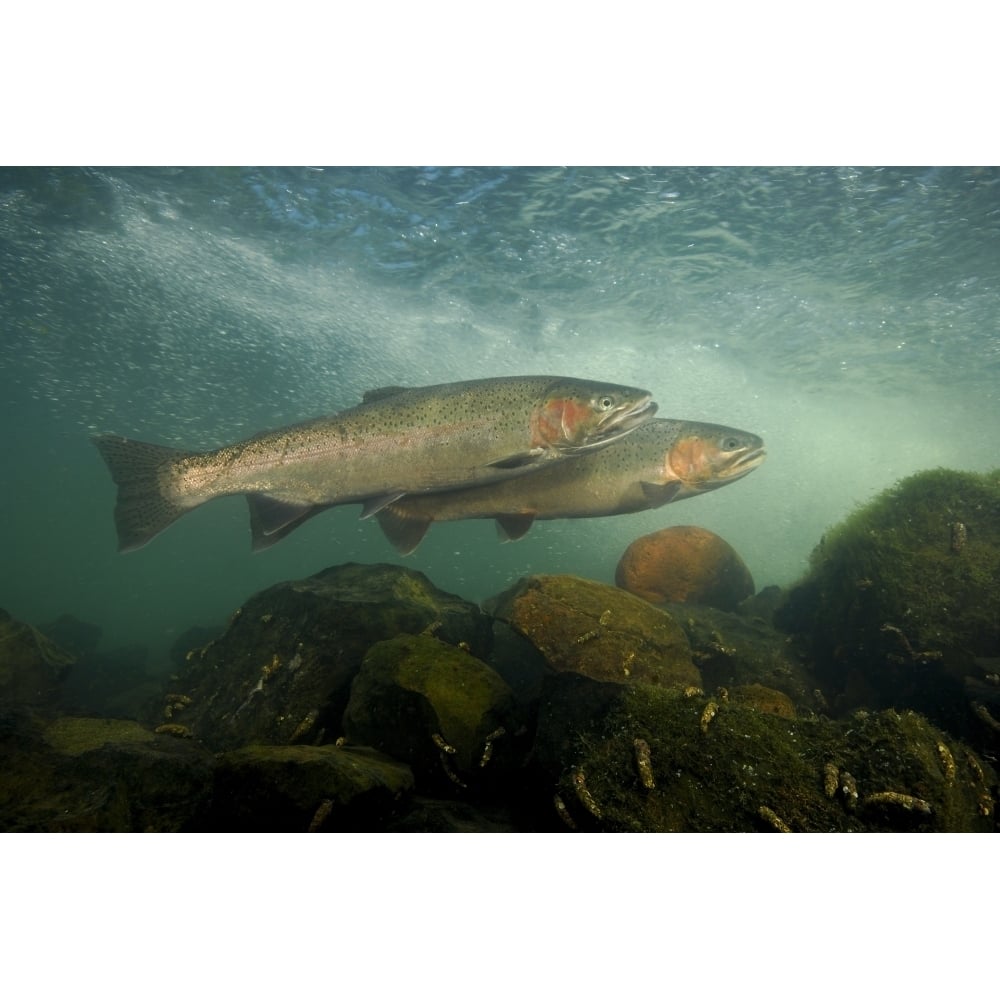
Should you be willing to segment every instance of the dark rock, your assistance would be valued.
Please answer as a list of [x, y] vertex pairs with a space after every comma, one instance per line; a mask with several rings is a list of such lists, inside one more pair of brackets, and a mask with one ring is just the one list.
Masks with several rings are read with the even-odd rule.
[[691, 645], [693, 659], [701, 671], [706, 691], [713, 692], [721, 687], [732, 688], [739, 686], [757, 684], [783, 692], [797, 707], [824, 712], [828, 707], [816, 678], [797, 654], [787, 635], [776, 630], [758, 617], [750, 618], [704, 606], [673, 604], [666, 607], [685, 631]]
[[369, 745], [411, 765], [418, 776], [455, 783], [455, 777], [464, 782], [478, 775], [489, 734], [504, 730], [491, 741], [490, 775], [507, 763], [513, 723], [513, 696], [509, 687], [494, 670], [464, 650], [429, 636], [401, 636], [372, 645], [353, 684], [344, 719], [344, 731], [351, 742]]
[[978, 698], [966, 689], [966, 677], [986, 681], [976, 658], [1000, 657], [1000, 616], [997, 612], [997, 583], [1000, 578], [1000, 470], [983, 475], [939, 469], [918, 473], [895, 484], [829, 531], [811, 555], [809, 572], [790, 592], [775, 618], [777, 626], [793, 634], [811, 659], [838, 709], [846, 712], [856, 707], [909, 707], [925, 714], [958, 737], [995, 752], [1000, 746], [990, 728], [981, 724], [973, 710]]
[[[995, 806], [991, 791], [997, 776], [962, 744], [951, 740], [917, 713], [888, 711], [834, 722], [820, 717], [790, 719], [742, 705], [645, 685], [619, 689], [615, 702], [584, 726], [563, 761], [556, 788], [570, 823], [580, 830], [717, 832], [790, 831], [909, 831], [992, 832]], [[650, 782], [644, 781], [636, 741], [648, 752]]]
[[682, 629], [670, 615], [617, 588], [572, 576], [536, 575], [524, 579], [486, 604], [496, 617], [508, 623], [530, 641], [554, 671], [575, 671], [597, 680], [627, 684], [640, 682], [664, 685], [700, 686], [701, 678], [691, 659], [690, 647]]
[[158, 681], [147, 673], [148, 649], [137, 644], [109, 650], [84, 654], [77, 661], [61, 686], [60, 701], [63, 710], [73, 715], [104, 716], [116, 718], [139, 718], [143, 708], [159, 685]]
[[409, 812], [387, 825], [386, 832], [473, 833], [499, 833], [518, 832], [519, 826], [505, 809], [451, 800], [414, 797]]
[[75, 660], [71, 654], [62, 649], [37, 629], [14, 619], [5, 611], [0, 608], [0, 703], [40, 707], [54, 704], [58, 694], [58, 686]]
[[191, 657], [200, 653], [201, 649], [221, 636], [225, 630], [224, 626], [198, 626], [190, 627], [180, 634], [170, 647], [169, 652], [169, 658], [172, 665], [177, 669], [182, 669]]
[[448, 644], [464, 643], [474, 655], [487, 656], [492, 637], [490, 620], [475, 605], [437, 589], [423, 574], [398, 566], [349, 564], [328, 569], [306, 579], [282, 583], [254, 595], [236, 612], [225, 634], [193, 655], [164, 698], [164, 712], [170, 711], [170, 722], [182, 724], [213, 750], [226, 750], [253, 743], [330, 742], [341, 733], [341, 719], [350, 694], [350, 686], [370, 645], [401, 634], [417, 634], [427, 630]]
[[62, 717], [47, 724], [21, 717], [14, 726], [0, 726], [0, 741], [6, 761], [0, 777], [0, 829], [54, 832], [124, 832], [189, 830], [195, 827], [211, 793], [214, 762], [211, 756], [190, 742], [157, 735], [133, 722], [122, 720]]
[[102, 634], [102, 628], [95, 624], [84, 622], [70, 614], [63, 614], [51, 622], [39, 625], [40, 631], [76, 658], [88, 657], [95, 653], [99, 645]]
[[410, 768], [367, 747], [307, 746], [256, 746], [249, 746], [220, 755], [209, 822], [210, 829], [273, 832], [366, 831], [382, 829], [389, 820], [405, 809], [406, 799], [414, 784]]

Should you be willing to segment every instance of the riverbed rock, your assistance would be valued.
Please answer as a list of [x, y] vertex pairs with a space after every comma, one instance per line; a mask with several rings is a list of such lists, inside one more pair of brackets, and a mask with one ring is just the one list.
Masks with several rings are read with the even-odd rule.
[[889, 710], [836, 721], [820, 717], [791, 719], [730, 700], [726, 703], [709, 696], [686, 696], [677, 690], [637, 686], [619, 689], [616, 700], [586, 724], [563, 760], [555, 783], [559, 800], [551, 812], [552, 828], [611, 831], [754, 832], [989, 832], [994, 830], [995, 802], [992, 792], [996, 777], [987, 764], [917, 713]]
[[210, 799], [215, 763], [212, 756], [189, 741], [158, 735], [131, 720], [77, 717], [59, 717], [48, 722], [24, 715], [8, 714], [0, 719], [0, 745], [5, 759], [0, 780], [0, 829], [11, 831], [66, 832], [107, 832], [178, 831], [198, 829], [200, 815]]
[[28, 705], [40, 708], [53, 703], [58, 695], [59, 685], [74, 662], [75, 657], [61, 648], [39, 630], [15, 619], [7, 612], [0, 608], [0, 701], [9, 705]]
[[701, 686], [701, 677], [691, 658], [690, 646], [683, 631], [670, 615], [615, 587], [570, 575], [537, 575], [523, 578], [512, 587], [488, 602], [485, 607], [528, 639], [554, 671], [574, 671], [595, 680], [623, 684], [640, 683], [660, 685]]
[[1000, 748], [1000, 700], [992, 707], [988, 699], [1000, 692], [1000, 675], [987, 664], [1000, 661], [1000, 616], [997, 612], [997, 584], [1000, 579], [1000, 470], [982, 474], [937, 468], [906, 477], [871, 500], [828, 531], [810, 557], [810, 570], [790, 591], [775, 616], [777, 626], [794, 635], [804, 654], [814, 662], [835, 710], [846, 712], [859, 708], [909, 707], [925, 714], [959, 738], [994, 756]]
[[487, 655], [492, 641], [491, 621], [474, 604], [438, 589], [421, 573], [391, 564], [335, 566], [306, 579], [281, 583], [254, 595], [236, 612], [223, 636], [188, 654], [188, 664], [163, 695], [163, 722], [182, 725], [212, 750], [223, 751], [250, 744], [317, 743], [332, 742], [341, 734], [341, 719], [350, 695], [350, 686], [368, 649], [375, 643], [402, 634], [413, 635], [428, 631], [452, 646], [463, 642], [474, 655]]
[[211, 829], [268, 832], [372, 831], [384, 828], [391, 819], [403, 813], [414, 779], [409, 767], [368, 747], [252, 745], [222, 754], [219, 758], [209, 822]]
[[428, 635], [402, 636], [372, 645], [352, 685], [350, 700], [344, 714], [344, 731], [350, 744], [368, 745], [411, 765], [418, 776], [464, 784], [483, 770], [480, 766], [488, 741], [491, 749], [487, 761], [491, 774], [510, 760], [509, 751], [514, 728], [513, 709], [514, 699], [510, 688], [494, 670], [462, 648], [448, 644]]
[[707, 605], [733, 612], [740, 602], [754, 594], [755, 586], [749, 570], [734, 549], [720, 536], [697, 526], [673, 526], [638, 538], [625, 550], [616, 568], [615, 579], [618, 586], [654, 604], [675, 602]]

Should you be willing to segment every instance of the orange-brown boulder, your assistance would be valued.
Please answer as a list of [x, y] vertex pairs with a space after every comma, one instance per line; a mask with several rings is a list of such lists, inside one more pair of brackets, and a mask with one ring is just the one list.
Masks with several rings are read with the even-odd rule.
[[626, 549], [617, 566], [615, 577], [618, 586], [654, 604], [673, 602], [707, 605], [726, 611], [734, 611], [739, 602], [755, 593], [754, 582], [749, 570], [734, 549], [718, 535], [697, 526], [673, 526], [638, 538]]

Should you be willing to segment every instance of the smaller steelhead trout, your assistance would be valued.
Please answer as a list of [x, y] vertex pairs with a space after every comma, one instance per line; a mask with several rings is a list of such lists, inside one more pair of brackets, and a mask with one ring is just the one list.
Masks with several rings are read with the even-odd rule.
[[316, 512], [336, 504], [362, 502], [364, 518], [404, 496], [477, 485], [524, 475], [560, 460], [606, 446], [652, 417], [657, 409], [648, 392], [631, 387], [552, 376], [521, 376], [459, 382], [416, 388], [391, 387], [366, 393], [362, 404], [342, 412], [271, 431], [207, 452], [190, 452], [105, 434], [93, 438], [118, 488], [115, 516], [120, 551], [140, 548], [186, 512], [218, 496], [247, 494], [256, 548], [269, 545]]
[[571, 461], [550, 466], [527, 477], [469, 489], [401, 499], [384, 508], [377, 515], [380, 526], [401, 555], [414, 551], [432, 522], [476, 518], [493, 518], [506, 541], [522, 537], [536, 519], [599, 517], [643, 511], [713, 490], [744, 477], [766, 458], [762, 439], [753, 434], [721, 425], [655, 418], [615, 444]]

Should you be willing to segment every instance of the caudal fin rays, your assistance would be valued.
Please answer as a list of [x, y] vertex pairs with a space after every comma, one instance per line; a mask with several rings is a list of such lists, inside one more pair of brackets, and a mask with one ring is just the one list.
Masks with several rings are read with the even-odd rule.
[[171, 464], [193, 453], [169, 447], [130, 439], [112, 434], [96, 435], [92, 440], [103, 458], [118, 489], [114, 517], [119, 543], [119, 550], [123, 552], [135, 550], [143, 546], [191, 508], [179, 505], [165, 495], [162, 484]]

